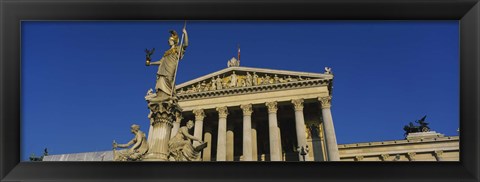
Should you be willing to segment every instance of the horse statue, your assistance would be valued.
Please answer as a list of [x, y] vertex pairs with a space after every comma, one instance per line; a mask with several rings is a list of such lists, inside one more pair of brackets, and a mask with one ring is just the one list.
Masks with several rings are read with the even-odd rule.
[[430, 128], [428, 126], [429, 123], [425, 122], [426, 116], [425, 114], [425, 116], [420, 119], [421, 120], [417, 120], [414, 122], [419, 124], [420, 125], [416, 126], [411, 122], [409, 122], [409, 125], [405, 125], [404, 128], [405, 133], [404, 136], [406, 136], [410, 133], [422, 132], [426, 132], [430, 131]]

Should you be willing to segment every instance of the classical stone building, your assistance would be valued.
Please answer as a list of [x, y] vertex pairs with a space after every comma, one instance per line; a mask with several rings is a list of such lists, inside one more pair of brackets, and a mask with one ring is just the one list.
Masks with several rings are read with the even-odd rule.
[[[331, 160], [339, 160], [339, 156], [330, 107], [333, 76], [329, 70], [324, 73], [314, 73], [242, 67], [237, 64], [229, 64], [229, 67], [178, 85], [177, 90], [179, 103], [183, 110], [183, 119], [175, 124], [172, 133], [181, 125], [190, 120], [195, 121], [194, 135], [211, 144], [203, 152], [202, 156], [204, 161], [285, 161], [314, 160], [318, 161]], [[300, 155], [302, 149], [312, 155]], [[229, 62], [237, 62], [234, 57]]]
[[[337, 144], [333, 119], [330, 111], [334, 76], [329, 67], [322, 73], [313, 73], [245, 67], [240, 66], [239, 61], [233, 58], [228, 61], [227, 68], [199, 77], [176, 86], [177, 97], [182, 108], [182, 118], [178, 118], [172, 128], [172, 136], [189, 120], [195, 121], [195, 125], [192, 134], [209, 144], [201, 153], [203, 161], [375, 161], [459, 161], [459, 136], [447, 137], [440, 134], [430, 132], [425, 135], [411, 136], [405, 140], [374, 142], [350, 144]], [[44, 157], [44, 161], [107, 161], [113, 159], [110, 151], [75, 154], [52, 155]]]

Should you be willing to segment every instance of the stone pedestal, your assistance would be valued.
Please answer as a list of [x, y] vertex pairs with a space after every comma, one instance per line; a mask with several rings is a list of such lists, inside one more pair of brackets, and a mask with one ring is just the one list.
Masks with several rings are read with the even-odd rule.
[[409, 133], [406, 137], [407, 140], [418, 139], [436, 138], [440, 137], [444, 137], [444, 134], [438, 133], [434, 131], [431, 131], [427, 132], [423, 132]]

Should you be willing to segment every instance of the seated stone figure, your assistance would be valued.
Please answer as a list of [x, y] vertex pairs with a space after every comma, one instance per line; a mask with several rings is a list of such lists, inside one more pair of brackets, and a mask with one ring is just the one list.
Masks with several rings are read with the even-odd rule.
[[[178, 131], [173, 138], [170, 139], [169, 144], [169, 160], [174, 161], [200, 161], [200, 152], [205, 148], [207, 144], [195, 137], [189, 134], [188, 130], [194, 127], [194, 121], [189, 120], [186, 125], [181, 127]], [[191, 140], [198, 141], [201, 145], [194, 147]]]
[[[117, 144], [114, 140], [113, 146], [114, 160], [117, 161], [136, 161], [141, 160], [144, 155], [148, 151], [149, 147], [147, 141], [146, 136], [144, 132], [140, 131], [140, 126], [135, 124], [131, 126], [131, 131], [135, 136], [133, 139], [126, 144]], [[126, 150], [118, 151], [115, 150], [118, 148], [126, 148], [132, 145], [133, 145], [130, 149]]]

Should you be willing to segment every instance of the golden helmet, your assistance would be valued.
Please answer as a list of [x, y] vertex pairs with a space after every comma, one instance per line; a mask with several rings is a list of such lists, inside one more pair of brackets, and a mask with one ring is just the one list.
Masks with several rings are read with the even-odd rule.
[[179, 40], [178, 35], [175, 30], [170, 30], [169, 33], [170, 31], [171, 35], [169, 39], [169, 42], [171, 40], [172, 41], [176, 44], [177, 44]]

